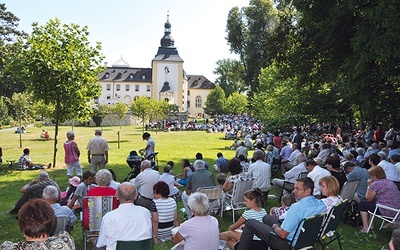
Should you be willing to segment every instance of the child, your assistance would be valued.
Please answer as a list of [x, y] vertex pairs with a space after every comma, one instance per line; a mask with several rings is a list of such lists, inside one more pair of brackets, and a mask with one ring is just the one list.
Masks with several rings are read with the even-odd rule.
[[282, 196], [281, 201], [281, 207], [272, 207], [270, 210], [270, 214], [278, 219], [284, 219], [287, 211], [294, 202], [295, 204], [295, 197], [291, 194], [286, 194]]
[[216, 178], [218, 183], [218, 184], [222, 186], [225, 182], [226, 178], [225, 174], [221, 173], [219, 173]]
[[[219, 236], [221, 240], [225, 240], [230, 249], [234, 249], [234, 247], [239, 240], [240, 240], [241, 234], [240, 226], [244, 225], [247, 220], [252, 219], [262, 222], [263, 217], [267, 214], [264, 208], [260, 207], [261, 201], [261, 197], [262, 193], [259, 188], [255, 188], [248, 190], [244, 193], [244, 197], [245, 203], [248, 209], [242, 215], [233, 225], [229, 226], [228, 230], [224, 232], [221, 232]], [[257, 237], [255, 235], [253, 239], [259, 241], [262, 245], [262, 241]]]

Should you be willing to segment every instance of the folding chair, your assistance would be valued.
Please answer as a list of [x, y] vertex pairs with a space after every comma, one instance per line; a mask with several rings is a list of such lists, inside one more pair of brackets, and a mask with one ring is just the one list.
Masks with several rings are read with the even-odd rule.
[[[380, 230], [384, 227], [388, 226], [387, 225], [395, 223], [398, 218], [400, 218], [400, 209], [397, 209], [380, 204], [376, 204], [376, 206], [374, 212], [368, 211], [372, 216], [369, 226], [366, 233], [369, 233], [371, 227], [375, 217], [376, 217], [382, 220], [382, 222], [379, 229]], [[390, 210], [394, 212], [395, 212], [394, 216], [386, 216], [378, 214], [377, 213], [378, 209], [383, 209]], [[385, 222], [387, 223], [385, 226]]]
[[360, 180], [355, 180], [351, 181], [346, 181], [343, 186], [341, 190], [340, 195], [344, 201], [346, 199], [350, 201], [351, 200], [353, 199], [355, 192], [358, 186], [359, 186]]
[[301, 172], [298, 176], [298, 178], [302, 178], [307, 177], [307, 176], [309, 172]]
[[281, 159], [277, 158], [274, 158], [272, 162], [271, 169], [271, 177], [276, 177], [280, 171]]
[[153, 239], [151, 238], [149, 239], [138, 241], [117, 241], [116, 250], [152, 250], [153, 248]]
[[[292, 240], [285, 240], [292, 246], [291, 250], [298, 249], [308, 249], [313, 247], [318, 237], [321, 230], [321, 228], [325, 216], [325, 212], [321, 214], [305, 218], [299, 222]], [[279, 237], [274, 232], [270, 232], [270, 237]], [[269, 249], [276, 250], [281, 250], [272, 247], [271, 245]]]
[[59, 234], [61, 232], [66, 231], [66, 216], [58, 216], [60, 217], [56, 217], [56, 227], [52, 235], [51, 236]]
[[285, 191], [288, 191], [286, 192], [291, 193], [294, 189], [294, 183], [292, 183], [288, 181], [284, 181], [282, 188], [282, 190], [279, 198], [279, 202], [281, 202], [282, 196], [283, 196]]
[[328, 215], [325, 219], [324, 224], [322, 228], [322, 230], [317, 240], [318, 243], [322, 245], [322, 249], [324, 250], [327, 245], [336, 240], [338, 241], [339, 248], [342, 249], [341, 243], [340, 240], [340, 235], [336, 230], [341, 220], [343, 214], [346, 208], [348, 201], [349, 200], [344, 200], [343, 202], [336, 205], [330, 210]]
[[248, 179], [241, 179], [235, 182], [232, 188], [232, 194], [226, 194], [224, 203], [226, 210], [232, 210], [233, 220], [233, 224], [235, 221], [235, 211], [240, 210], [246, 209], [243, 196], [244, 192], [253, 188], [254, 188], [255, 183], [254, 179], [250, 178]]
[[[101, 222], [104, 215], [108, 212], [113, 210], [114, 200], [117, 198], [114, 196], [85, 196], [83, 204], [88, 204], [88, 206], [83, 208], [82, 215], [82, 223], [83, 233], [84, 249], [87, 250], [87, 241], [89, 237], [97, 237], [100, 230]], [[87, 221], [86, 216], [88, 216], [88, 227], [85, 226], [83, 221]]]
[[[220, 211], [220, 215], [222, 219], [223, 215], [223, 208], [222, 210], [223, 204], [222, 197], [223, 193], [222, 188], [221, 186], [212, 186], [208, 187], [199, 187], [196, 191], [204, 194], [208, 197], [209, 201], [209, 211], [211, 211], [215, 210]], [[218, 213], [219, 212], [215, 213], [218, 214]]]

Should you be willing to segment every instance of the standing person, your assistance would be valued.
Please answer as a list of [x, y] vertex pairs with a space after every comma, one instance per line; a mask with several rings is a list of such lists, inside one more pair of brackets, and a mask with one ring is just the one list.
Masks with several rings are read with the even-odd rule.
[[151, 136], [148, 132], [144, 132], [142, 136], [143, 140], [146, 140], [147, 142], [145, 149], [144, 147], [145, 152], [145, 156], [144, 158], [146, 159], [148, 159], [146, 158], [155, 152], [155, 142], [153, 138], [151, 138]]
[[73, 171], [75, 168], [76, 174], [79, 178], [82, 178], [82, 169], [81, 165], [79, 161], [80, 151], [75, 141], [74, 140], [75, 136], [73, 131], [68, 131], [70, 132], [67, 132], [66, 136], [68, 140], [63, 145], [65, 153], [65, 161], [67, 169], [67, 173], [68, 179], [72, 177]]
[[105, 214], [102, 220], [98, 239], [95, 247], [106, 247], [113, 250], [116, 249], [117, 241], [139, 241], [149, 239], [152, 237], [152, 224], [150, 211], [140, 206], [134, 205], [133, 201], [137, 198], [138, 194], [135, 186], [127, 182], [123, 182], [118, 188], [116, 196], [120, 204], [118, 208]]
[[91, 165], [91, 170], [96, 173], [98, 169], [104, 169], [106, 164], [108, 163], [108, 149], [109, 151], [108, 143], [106, 139], [102, 137], [102, 131], [100, 130], [96, 130], [95, 133], [95, 137], [94, 137], [89, 141], [86, 149], [88, 150], [88, 161]]

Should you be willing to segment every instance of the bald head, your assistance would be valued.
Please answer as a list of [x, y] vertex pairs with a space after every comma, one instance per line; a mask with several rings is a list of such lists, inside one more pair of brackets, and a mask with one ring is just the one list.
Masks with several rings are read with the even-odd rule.
[[136, 189], [134, 185], [128, 182], [124, 182], [118, 187], [117, 192], [117, 199], [118, 199], [120, 203], [131, 203], [136, 199], [137, 195]]

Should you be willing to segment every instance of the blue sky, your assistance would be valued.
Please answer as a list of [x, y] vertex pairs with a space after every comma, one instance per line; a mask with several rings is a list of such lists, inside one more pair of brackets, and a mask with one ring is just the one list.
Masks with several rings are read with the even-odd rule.
[[151, 61], [155, 55], [160, 44], [160, 40], [164, 33], [164, 26], [168, 12], [171, 25], [172, 35], [179, 53], [184, 62], [184, 68], [187, 74], [202, 74], [212, 81], [217, 77], [211, 73], [216, 66], [215, 61], [226, 58], [239, 58], [235, 55], [230, 54], [226, 39], [226, 21], [229, 10], [235, 6], [242, 7], [248, 5], [249, 0], [149, 0], [145, 1], [133, 0], [70, 0], [66, 1], [54, 0], [3, 0], [8, 10], [15, 14], [20, 19], [19, 28], [29, 33], [32, 31], [31, 24], [36, 21], [43, 26], [48, 20], [58, 17], [63, 24], [73, 23], [83, 26], [87, 26], [90, 33], [89, 37], [92, 42], [98, 41], [102, 43], [102, 53], [106, 56], [105, 61], [110, 65], [122, 58], [133, 67], [151, 67]]

